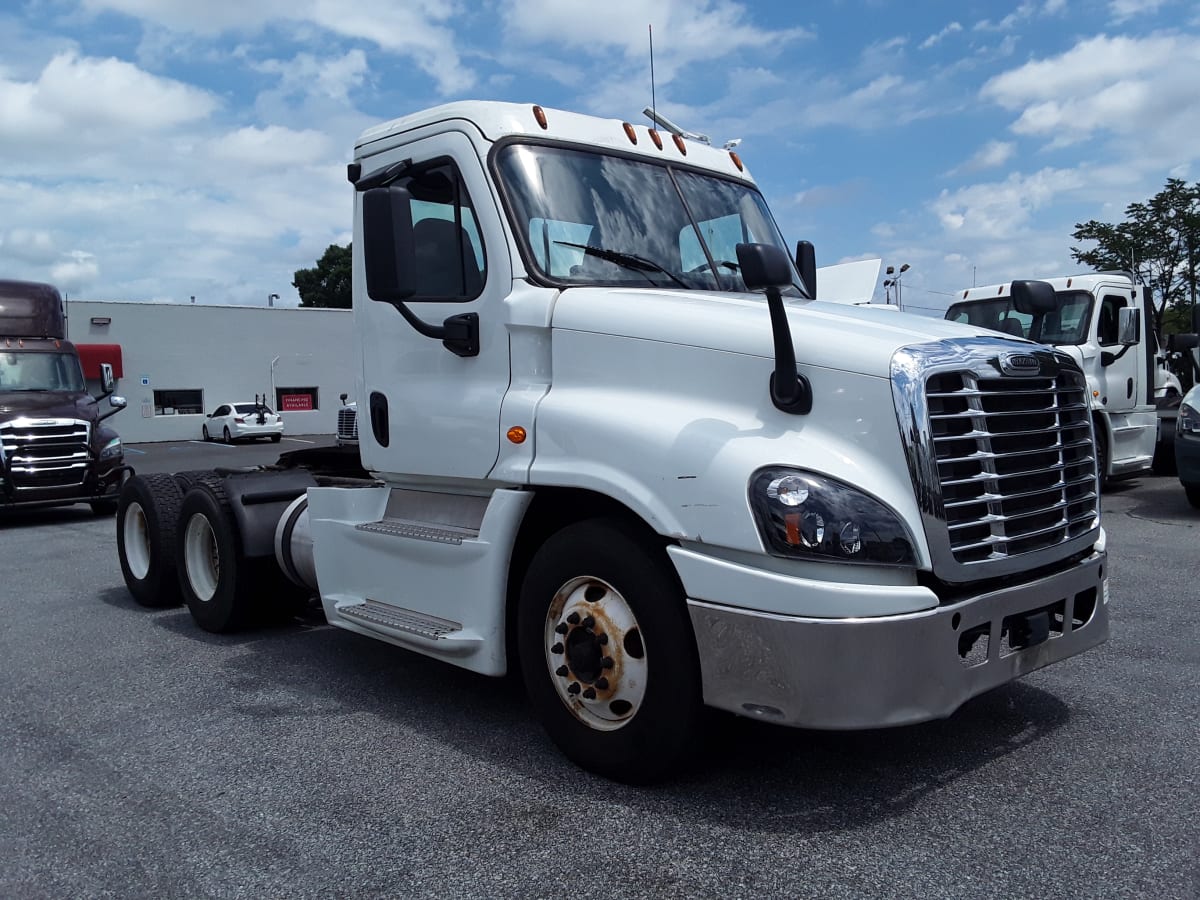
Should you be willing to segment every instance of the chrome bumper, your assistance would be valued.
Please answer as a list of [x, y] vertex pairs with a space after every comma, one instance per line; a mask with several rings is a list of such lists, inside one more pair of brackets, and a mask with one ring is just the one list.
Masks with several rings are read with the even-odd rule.
[[1104, 642], [1108, 636], [1106, 554], [1100, 550], [1067, 571], [926, 611], [870, 618], [828, 619], [768, 614], [689, 598], [688, 602], [702, 667], [704, 700], [711, 706], [781, 724], [817, 729], [860, 729], [900, 725], [947, 717], [969, 698]]

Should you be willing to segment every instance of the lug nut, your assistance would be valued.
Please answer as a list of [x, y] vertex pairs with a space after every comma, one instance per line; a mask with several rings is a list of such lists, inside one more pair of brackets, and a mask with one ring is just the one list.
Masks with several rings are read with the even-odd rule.
[[566, 621], [572, 625], [578, 625], [581, 620], [579, 615], [577, 612], [573, 612], [568, 616]]
[[551, 648], [551, 652], [555, 654], [562, 654], [564, 651], [564, 647], [562, 643], [555, 643]]
[[568, 693], [573, 695], [580, 694], [581, 688], [578, 682], [573, 682], [568, 686], [567, 691]]
[[593, 616], [589, 615], [583, 619], [582, 623], [582, 627], [586, 629], [592, 629], [595, 625], [595, 620]]
[[555, 632], [559, 634], [565, 634], [569, 631], [569, 626], [564, 622], [560, 622], [555, 628]]
[[566, 677], [569, 673], [569, 669], [566, 665], [562, 665], [556, 669], [555, 674], [561, 677]]
[[597, 642], [602, 645], [606, 645], [609, 641], [608, 633], [600, 633], [597, 637]]
[[609, 687], [609, 683], [606, 677], [602, 676], [595, 680], [594, 684], [595, 688], [602, 690], [607, 690]]
[[601, 661], [601, 666], [606, 669], [613, 668], [614, 664], [614, 660], [610, 657], [604, 657]]
[[594, 688], [590, 687], [583, 691], [582, 695], [584, 699], [593, 700], [596, 698], [596, 692]]

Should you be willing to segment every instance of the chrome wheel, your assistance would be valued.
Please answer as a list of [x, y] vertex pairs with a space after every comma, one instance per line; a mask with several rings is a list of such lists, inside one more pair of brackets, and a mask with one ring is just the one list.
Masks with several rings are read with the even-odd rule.
[[584, 576], [571, 579], [560, 587], [549, 606], [544, 628], [545, 658], [556, 692], [564, 705], [580, 722], [595, 730], [612, 732], [633, 720], [645, 699], [648, 668], [641, 628], [628, 602], [612, 585], [598, 578]]

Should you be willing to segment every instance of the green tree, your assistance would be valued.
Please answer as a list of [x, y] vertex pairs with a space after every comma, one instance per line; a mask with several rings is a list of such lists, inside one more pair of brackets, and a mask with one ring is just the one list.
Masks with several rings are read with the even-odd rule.
[[1096, 244], [1089, 249], [1071, 248], [1073, 259], [1098, 271], [1124, 270], [1132, 272], [1138, 280], [1152, 289], [1156, 333], [1163, 335], [1165, 322], [1171, 332], [1190, 329], [1190, 310], [1196, 299], [1197, 278], [1200, 273], [1200, 182], [1190, 185], [1181, 179], [1170, 178], [1160, 192], [1145, 202], [1131, 204], [1125, 209], [1126, 221], [1115, 224], [1093, 220], [1077, 224], [1072, 236], [1075, 241], [1092, 241]]
[[313, 268], [297, 270], [294, 274], [293, 286], [297, 289], [301, 299], [300, 307], [342, 308], [349, 309], [352, 305], [352, 260], [351, 245], [341, 246], [332, 243], [324, 252]]

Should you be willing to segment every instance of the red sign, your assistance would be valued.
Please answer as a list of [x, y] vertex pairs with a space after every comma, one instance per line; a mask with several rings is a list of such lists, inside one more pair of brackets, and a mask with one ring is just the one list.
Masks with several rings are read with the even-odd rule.
[[281, 411], [311, 411], [313, 408], [313, 399], [311, 395], [307, 394], [282, 394], [280, 398], [281, 402]]

